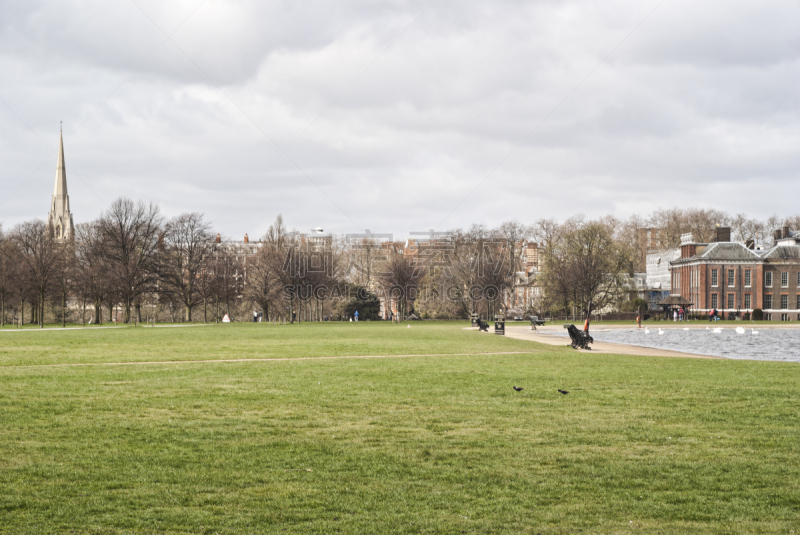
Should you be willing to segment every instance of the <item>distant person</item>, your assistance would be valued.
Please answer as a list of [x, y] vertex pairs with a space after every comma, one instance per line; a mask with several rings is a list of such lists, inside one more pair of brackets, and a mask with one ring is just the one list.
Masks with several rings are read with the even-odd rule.
[[636, 319], [638, 327], [639, 328], [641, 328], [641, 317], [638, 313]]
[[714, 321], [714, 319], [715, 309], [712, 309], [709, 313], [709, 320], [710, 322]]
[[676, 322], [678, 321], [678, 312], [679, 311], [675, 310], [673, 312], [673, 321]]
[[253, 322], [256, 323], [258, 319], [258, 315], [257, 311], [254, 310], [253, 313]]
[[357, 323], [359, 320], [359, 312], [356, 310], [354, 314], [354, 319]]

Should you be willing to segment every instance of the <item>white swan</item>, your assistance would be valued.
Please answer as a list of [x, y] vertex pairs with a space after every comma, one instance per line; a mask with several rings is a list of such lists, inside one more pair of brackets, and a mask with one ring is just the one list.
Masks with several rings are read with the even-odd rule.
[[691, 329], [688, 328], [683, 328], [683, 331], [687, 331]]
[[647, 326], [645, 326], [644, 334], [645, 332], [645, 334], [649, 334], [650, 331], [649, 331]]
[[754, 329], [751, 329], [753, 335], [758, 335], [759, 333], [759, 331], [755, 331]]
[[658, 332], [659, 335], [663, 335], [665, 331], [664, 331], [660, 328], [659, 327]]
[[712, 330], [713, 333], [721, 333], [723, 329], [718, 327]]
[[706, 329], [706, 331], [710, 331], [711, 330], [710, 327], [707, 326]]
[[743, 327], [739, 326], [735, 328], [737, 334], [745, 334], [745, 330]]

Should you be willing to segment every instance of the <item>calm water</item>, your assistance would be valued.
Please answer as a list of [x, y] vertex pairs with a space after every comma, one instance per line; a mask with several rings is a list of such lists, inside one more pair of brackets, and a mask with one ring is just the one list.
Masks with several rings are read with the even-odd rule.
[[[663, 335], [658, 335], [658, 328], [649, 328], [649, 334], [645, 334], [644, 329], [614, 329], [607, 332], [591, 332], [592, 337], [597, 341], [610, 342], [679, 351], [689, 353], [718, 356], [735, 359], [746, 359], [800, 362], [800, 330], [788, 329], [759, 329], [757, 324], [752, 327], [744, 326], [745, 334], [739, 334], [735, 331], [736, 325], [723, 327], [720, 333], [694, 327], [688, 330], [670, 328], [665, 330]], [[753, 335], [752, 328], [758, 333]]]

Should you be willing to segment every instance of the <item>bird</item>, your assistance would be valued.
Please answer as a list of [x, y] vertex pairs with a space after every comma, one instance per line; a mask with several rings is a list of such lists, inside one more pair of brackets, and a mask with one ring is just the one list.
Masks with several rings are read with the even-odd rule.
[[754, 329], [751, 329], [752, 334], [755, 335], [759, 334], [759, 331], [755, 331]]
[[721, 333], [723, 329], [718, 327], [712, 330], [713, 333]]
[[658, 330], [658, 334], [661, 335], [662, 335], [666, 332], [664, 331], [660, 328]]
[[558, 389], [558, 392], [564, 395], [570, 394], [568, 393], [570, 392], [565, 390], [559, 389]]
[[645, 334], [649, 334], [650, 331], [649, 331], [647, 326], [645, 326], [644, 334], [645, 332]]
[[683, 328], [684, 331], [688, 331], [690, 329], [688, 328]]
[[736, 333], [739, 334], [743, 334], [745, 333], [745, 329], [743, 327], [739, 326], [737, 327], [736, 328]]
[[522, 391], [524, 389], [521, 387], [513, 386], [513, 389], [518, 392]]
[[706, 329], [707, 331], [711, 330], [710, 327], [707, 326]]

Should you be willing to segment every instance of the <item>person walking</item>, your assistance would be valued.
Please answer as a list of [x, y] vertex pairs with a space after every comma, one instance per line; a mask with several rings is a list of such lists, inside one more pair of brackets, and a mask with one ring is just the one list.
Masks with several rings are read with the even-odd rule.
[[356, 310], [354, 314], [354, 318], [356, 322], [358, 322], [359, 314], [360, 313]]

